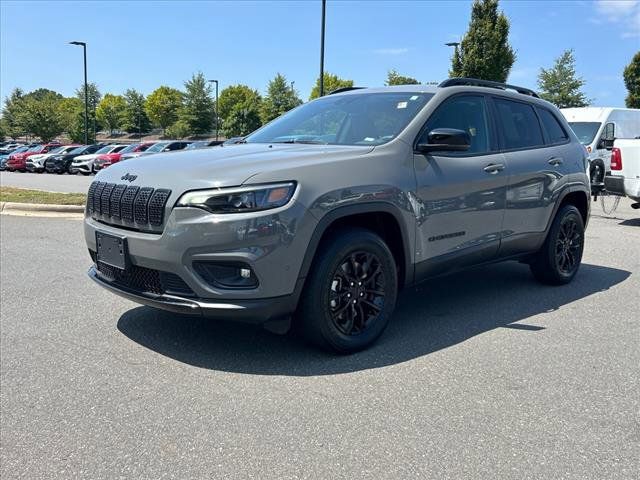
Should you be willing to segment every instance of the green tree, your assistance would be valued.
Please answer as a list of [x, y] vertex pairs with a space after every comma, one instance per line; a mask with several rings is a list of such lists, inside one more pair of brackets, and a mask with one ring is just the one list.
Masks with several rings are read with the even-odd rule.
[[583, 79], [576, 76], [575, 67], [575, 60], [573, 54], [573, 50], [565, 50], [561, 56], [556, 59], [554, 65], [549, 69], [541, 68], [538, 78], [538, 83], [541, 97], [554, 104], [559, 108], [580, 107], [588, 106], [590, 102], [581, 90], [585, 83]]
[[179, 90], [165, 86], [161, 86], [152, 92], [147, 98], [145, 106], [146, 113], [151, 121], [157, 126], [163, 129], [163, 131], [177, 121], [178, 117], [178, 112], [182, 105], [183, 95]]
[[413, 85], [421, 83], [414, 78], [400, 75], [397, 71], [392, 69], [388, 73], [387, 79], [385, 83], [387, 86], [398, 85]]
[[22, 103], [22, 107], [19, 115], [26, 131], [39, 138], [44, 142], [49, 142], [65, 131], [62, 117], [59, 110], [59, 105], [63, 97], [58, 93], [51, 91], [46, 92], [38, 91], [33, 95], [27, 94]]
[[223, 134], [228, 138], [247, 135], [257, 129], [261, 126], [260, 113], [258, 107], [253, 105], [249, 106], [244, 106], [238, 103], [232, 110], [227, 117], [223, 124]]
[[210, 132], [213, 127], [214, 119], [214, 102], [211, 96], [211, 86], [206, 80], [202, 73], [198, 72], [192, 76], [190, 80], [185, 82], [184, 102], [182, 107], [179, 112], [179, 118], [182, 123], [187, 126], [190, 134], [204, 134]]
[[302, 102], [293, 87], [289, 85], [285, 76], [277, 73], [273, 80], [270, 81], [268, 86], [267, 95], [264, 99], [261, 105], [260, 112], [261, 122], [266, 123], [276, 118], [290, 110], [300, 105]]
[[101, 100], [96, 109], [96, 116], [100, 123], [106, 127], [109, 131], [110, 135], [121, 126], [126, 106], [126, 101], [121, 95], [114, 95], [107, 93]]
[[151, 123], [145, 110], [145, 103], [146, 103], [144, 95], [134, 89], [128, 89], [124, 94], [124, 98], [126, 105], [122, 117], [122, 123], [121, 128], [129, 133], [148, 133], [151, 129]]
[[628, 94], [625, 100], [626, 106], [629, 108], [640, 108], [640, 50], [633, 57], [629, 65], [628, 64], [624, 70], [623, 75], [625, 85], [628, 91]]
[[[87, 84], [88, 100], [88, 119], [89, 143], [95, 143], [95, 135], [98, 130], [100, 130], [101, 126], [99, 122], [96, 118], [96, 109], [101, 100], [102, 96], [96, 84], [92, 82]], [[84, 84], [76, 89], [76, 97], [82, 102], [83, 110], [80, 115], [82, 122], [82, 128], [84, 133], [84, 104], [85, 100], [84, 90]], [[82, 140], [84, 143], [84, 135], [83, 133]]]
[[179, 119], [165, 130], [165, 137], [173, 139], [181, 139], [186, 137], [190, 135], [191, 131], [191, 127], [187, 122], [182, 119]]
[[2, 110], [2, 122], [5, 134], [12, 138], [16, 138], [26, 133], [24, 125], [21, 124], [20, 119], [20, 112], [22, 107], [22, 103], [24, 99], [24, 93], [20, 88], [15, 88], [8, 97], [5, 98], [4, 106]]
[[227, 87], [220, 93], [218, 105], [219, 115], [223, 126], [234, 109], [254, 109], [259, 112], [262, 99], [258, 92], [245, 85], [240, 84]]
[[[324, 79], [323, 86], [325, 94], [329, 93], [340, 88], [353, 87], [354, 83], [353, 80], [343, 79], [340, 78], [336, 75], [326, 72], [324, 72], [323, 79]], [[310, 100], [320, 97], [320, 78], [318, 77], [310, 95]]]
[[64, 130], [70, 138], [72, 142], [84, 142], [84, 102], [76, 97], [68, 97], [60, 100], [58, 107], [58, 111], [60, 115]]
[[452, 60], [451, 77], [468, 77], [503, 82], [507, 80], [511, 68], [517, 57], [508, 42], [509, 22], [504, 13], [498, 11], [498, 0], [474, 0], [469, 27], [461, 42], [460, 47], [455, 50]]

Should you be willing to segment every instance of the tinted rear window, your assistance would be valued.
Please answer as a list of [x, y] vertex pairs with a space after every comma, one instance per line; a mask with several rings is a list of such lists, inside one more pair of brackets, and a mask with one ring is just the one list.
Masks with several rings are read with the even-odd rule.
[[530, 105], [504, 99], [495, 99], [497, 110], [505, 145], [504, 149], [517, 149], [544, 145], [541, 129], [533, 107]]
[[540, 107], [538, 111], [541, 122], [545, 130], [550, 144], [561, 143], [568, 139], [568, 135], [555, 116], [549, 111]]

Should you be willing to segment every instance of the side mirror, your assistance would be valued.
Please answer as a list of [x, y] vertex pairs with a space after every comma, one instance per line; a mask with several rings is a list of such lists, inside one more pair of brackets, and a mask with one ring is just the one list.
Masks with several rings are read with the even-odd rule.
[[603, 145], [605, 149], [610, 150], [613, 148], [614, 143], [615, 139], [611, 138], [613, 139], [604, 139], [603, 141]]
[[462, 130], [446, 128], [438, 128], [429, 132], [425, 142], [421, 140], [416, 147], [417, 151], [424, 153], [438, 151], [465, 151], [469, 149], [471, 145], [471, 139], [469, 133]]

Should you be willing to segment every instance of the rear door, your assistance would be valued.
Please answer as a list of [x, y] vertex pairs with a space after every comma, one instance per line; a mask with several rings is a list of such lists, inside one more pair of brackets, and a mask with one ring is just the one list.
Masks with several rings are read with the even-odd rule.
[[463, 94], [448, 98], [435, 110], [424, 126], [421, 135], [425, 137], [434, 128], [452, 128], [467, 131], [471, 138], [471, 148], [464, 152], [452, 152], [414, 153], [414, 167], [416, 172], [418, 205], [417, 257], [416, 275], [420, 277], [489, 260], [497, 255], [501, 234], [506, 194], [507, 171], [504, 156], [499, 151], [487, 96], [480, 94]]
[[542, 240], [558, 196], [566, 181], [566, 163], [571, 161], [569, 136], [551, 110], [535, 106], [530, 103], [509, 98], [494, 96], [493, 101], [500, 132], [500, 140], [509, 168], [509, 177], [500, 256], [508, 256], [537, 249]]

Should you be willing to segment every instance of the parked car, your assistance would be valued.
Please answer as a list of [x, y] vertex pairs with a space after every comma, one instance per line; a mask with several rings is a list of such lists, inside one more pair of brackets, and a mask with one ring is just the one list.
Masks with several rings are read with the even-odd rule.
[[26, 172], [26, 162], [29, 157], [35, 155], [46, 153], [60, 146], [60, 143], [48, 143], [41, 145], [36, 145], [28, 149], [27, 151], [19, 153], [12, 153], [6, 163], [6, 169], [10, 171], [17, 171]]
[[118, 152], [127, 147], [127, 145], [122, 145], [110, 144], [112, 145], [107, 145], [95, 152], [81, 155], [74, 158], [69, 169], [69, 174], [81, 173], [85, 175], [88, 175], [95, 172], [94, 165], [95, 160], [98, 155]]
[[86, 145], [80, 146], [73, 150], [65, 154], [59, 154], [51, 156], [45, 160], [45, 172], [62, 174], [68, 172], [74, 158], [80, 155], [94, 153], [103, 147], [103, 144], [93, 144], [91, 145]]
[[72, 145], [68, 145], [60, 146], [51, 150], [47, 153], [33, 155], [27, 158], [26, 163], [26, 171], [32, 172], [41, 173], [45, 171], [45, 160], [55, 155], [64, 154], [68, 153], [73, 150], [79, 147], [81, 145], [74, 144]]
[[144, 142], [142, 143], [132, 144], [123, 149], [118, 152], [114, 152], [106, 154], [99, 154], [94, 161], [94, 170], [97, 171], [121, 160], [123, 155], [133, 153], [144, 152], [156, 142]]
[[589, 172], [592, 185], [597, 189], [602, 187], [605, 175], [610, 172], [610, 158], [614, 140], [618, 138], [635, 138], [640, 136], [640, 109], [635, 109], [600, 107], [586, 107], [582, 108], [569, 108], [560, 110], [582, 144], [586, 146], [589, 156]]
[[0, 148], [0, 155], [8, 154], [12, 153], [18, 148], [25, 146], [25, 145], [21, 143], [11, 142], [7, 142], [6, 144], [1, 147]]
[[633, 202], [632, 207], [636, 209], [640, 209], [640, 138], [638, 139], [620, 139], [615, 141], [612, 149], [611, 160], [611, 173], [605, 176], [605, 187], [607, 191], [612, 193], [630, 198]]
[[157, 142], [143, 152], [129, 153], [121, 157], [121, 160], [126, 160], [152, 154], [181, 150], [187, 147], [191, 142], [185, 141], [161, 141]]
[[13, 153], [22, 153], [27, 151], [30, 147], [26, 146], [22, 146], [11, 151], [13, 152], [0, 155], [0, 170], [6, 170], [6, 164], [8, 160], [10, 155]]
[[294, 311], [308, 340], [342, 353], [365, 349], [381, 335], [393, 314], [399, 289], [428, 277], [488, 262], [513, 259], [528, 263], [534, 276], [543, 283], [566, 284], [574, 278], [580, 266], [590, 206], [587, 154], [558, 109], [527, 89], [488, 81], [455, 78], [434, 87], [416, 85], [365, 89], [345, 89], [298, 107], [246, 137], [241, 144], [155, 156], [117, 164], [100, 172], [89, 188], [84, 225], [86, 242], [95, 265], [88, 271], [91, 278], [106, 289], [137, 302], [177, 312], [256, 322], [272, 329], [285, 330]]
[[223, 141], [210, 140], [206, 140], [204, 141], [193, 141], [184, 149], [189, 150], [204, 148], [221, 145]]

